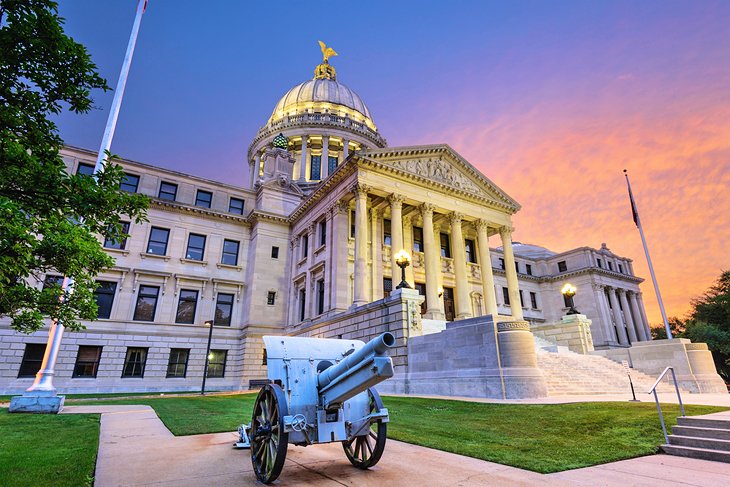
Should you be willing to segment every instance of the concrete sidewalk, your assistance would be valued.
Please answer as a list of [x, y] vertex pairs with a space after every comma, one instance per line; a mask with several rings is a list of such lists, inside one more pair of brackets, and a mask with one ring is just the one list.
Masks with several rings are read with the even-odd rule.
[[[339, 443], [306, 447], [289, 446], [286, 463], [276, 486], [294, 486], [376, 485], [381, 486], [557, 486], [696, 486], [709, 487], [730, 485], [730, 465], [664, 455], [656, 455], [554, 474], [543, 475], [507, 466], [390, 440], [378, 466], [365, 472], [351, 466]], [[248, 450], [237, 450], [231, 447], [238, 435], [234, 433], [224, 433], [177, 437], [173, 436], [149, 406], [67, 406], [62, 413], [102, 413], [99, 449], [95, 475], [96, 487], [129, 486], [196, 486], [207, 485], [226, 486], [257, 485]]]

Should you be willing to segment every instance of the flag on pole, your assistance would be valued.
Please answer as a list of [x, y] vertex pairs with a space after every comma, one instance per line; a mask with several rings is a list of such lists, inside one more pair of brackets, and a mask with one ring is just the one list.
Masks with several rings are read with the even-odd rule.
[[630, 197], [631, 208], [633, 220], [636, 226], [639, 227], [638, 213], [632, 192], [631, 188], [630, 183], [627, 176], [627, 171], [628, 170], [624, 169], [624, 174], [626, 175], [628, 188], [629, 197]]

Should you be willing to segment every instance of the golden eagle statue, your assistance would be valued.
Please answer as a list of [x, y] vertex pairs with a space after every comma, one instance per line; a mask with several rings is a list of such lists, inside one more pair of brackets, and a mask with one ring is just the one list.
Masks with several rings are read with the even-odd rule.
[[332, 48], [331, 47], [327, 47], [324, 42], [318, 40], [323, 56], [323, 60], [326, 64], [327, 63], [329, 58], [338, 55], [336, 51]]

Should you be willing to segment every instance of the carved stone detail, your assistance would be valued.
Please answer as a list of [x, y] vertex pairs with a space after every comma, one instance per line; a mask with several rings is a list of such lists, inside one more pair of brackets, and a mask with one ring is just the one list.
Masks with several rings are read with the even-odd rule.
[[365, 197], [372, 190], [371, 186], [359, 182], [355, 182], [350, 188], [350, 190], [356, 197], [364, 195]]
[[453, 212], [448, 215], [449, 222], [451, 223], [452, 227], [453, 226], [461, 224], [462, 220], [464, 217], [463, 213]]
[[481, 230], [483, 229], [488, 230], [489, 226], [489, 224], [486, 220], [482, 219], [481, 219], [474, 221], [474, 225], [477, 230]]
[[518, 330], [530, 331], [530, 327], [528, 321], [515, 321], [513, 322], [501, 322], [497, 323], [497, 328], [498, 332], [505, 331], [520, 331]]
[[387, 199], [391, 206], [394, 207], [402, 207], [403, 201], [404, 203], [405, 198], [403, 195], [395, 193], [389, 195]]
[[458, 189], [478, 194], [483, 193], [478, 186], [462, 173], [457, 170], [450, 164], [444, 161], [440, 158], [436, 159], [430, 158], [429, 159], [403, 160], [398, 160], [389, 162], [393, 167], [415, 175], [427, 178], [433, 181], [451, 186]]
[[436, 206], [430, 203], [422, 203], [419, 207], [420, 213], [424, 216], [433, 216], [434, 211]]

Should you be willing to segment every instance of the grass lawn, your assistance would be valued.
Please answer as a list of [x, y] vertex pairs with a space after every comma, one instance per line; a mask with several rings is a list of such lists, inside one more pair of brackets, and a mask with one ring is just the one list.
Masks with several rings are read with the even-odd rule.
[[[593, 465], [655, 453], [663, 438], [654, 403], [588, 403], [557, 405], [517, 405], [489, 404], [458, 401], [395, 397], [385, 397], [384, 402], [391, 415], [387, 436], [394, 439], [543, 473], [554, 472]], [[166, 426], [176, 435], [185, 435], [233, 431], [243, 422], [249, 422], [255, 394], [219, 396], [155, 398], [94, 401], [88, 404], [146, 404], [152, 406]], [[725, 410], [717, 407], [686, 406], [688, 415], [704, 414]], [[674, 424], [679, 411], [676, 405], [662, 405], [668, 424]]]
[[53, 415], [9, 414], [7, 408], [0, 408], [0, 483], [3, 487], [26, 486], [92, 486], [98, 445], [99, 427], [99, 415]]

